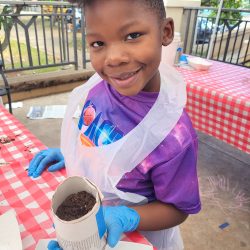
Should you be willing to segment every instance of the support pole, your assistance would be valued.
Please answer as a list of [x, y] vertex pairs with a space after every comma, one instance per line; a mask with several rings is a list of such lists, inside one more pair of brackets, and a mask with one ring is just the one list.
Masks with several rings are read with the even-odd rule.
[[220, 2], [217, 14], [215, 23], [215, 27], [214, 27], [210, 41], [209, 46], [207, 57], [207, 59], [211, 59], [211, 56], [213, 55], [211, 55], [213, 47], [212, 49], [212, 47], [214, 43], [215, 37], [216, 32], [218, 27], [219, 21], [221, 14], [222, 9], [224, 0], [220, 0]]

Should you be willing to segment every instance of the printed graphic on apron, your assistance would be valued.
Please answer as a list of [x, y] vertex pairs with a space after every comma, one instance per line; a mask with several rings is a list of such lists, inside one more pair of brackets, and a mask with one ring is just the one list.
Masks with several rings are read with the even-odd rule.
[[118, 140], [124, 136], [124, 133], [118, 128], [112, 122], [108, 120], [104, 120], [102, 117], [102, 112], [98, 113], [96, 111], [96, 106], [89, 99], [85, 104], [82, 110], [78, 125], [79, 130], [81, 131], [80, 136], [81, 144], [90, 147], [105, 145], [112, 143]]

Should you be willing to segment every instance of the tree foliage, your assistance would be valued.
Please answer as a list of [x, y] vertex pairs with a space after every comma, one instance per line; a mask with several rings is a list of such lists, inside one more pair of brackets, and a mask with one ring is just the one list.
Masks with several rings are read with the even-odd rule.
[[[221, 15], [221, 19], [229, 19], [238, 20], [242, 18], [241, 13], [238, 11], [222, 11]], [[237, 9], [242, 7], [243, 3], [243, 1], [241, 0], [224, 0], [223, 7], [224, 8], [233, 9]], [[220, 3], [220, 0], [203, 0], [202, 2], [202, 6], [213, 7], [218, 7]], [[211, 15], [209, 16], [213, 17], [216, 16], [217, 12], [218, 11], [212, 11]]]
[[4, 30], [8, 28], [9, 26], [13, 25], [13, 23], [12, 18], [11, 18], [7, 16], [3, 16], [6, 15], [13, 13], [12, 10], [13, 9], [9, 6], [7, 5], [5, 6], [4, 7], [0, 16], [0, 31], [3, 27]]
[[0, 49], [3, 51], [8, 47], [10, 37], [10, 33], [12, 28], [14, 24], [13, 19], [11, 15], [14, 14], [20, 14], [21, 11], [23, 7], [23, 5], [19, 5], [17, 6], [15, 12], [12, 7], [8, 5], [5, 5], [0, 15], [0, 30], [3, 30], [4, 32], [4, 37], [3, 41], [1, 40], [0, 39], [1, 45]]

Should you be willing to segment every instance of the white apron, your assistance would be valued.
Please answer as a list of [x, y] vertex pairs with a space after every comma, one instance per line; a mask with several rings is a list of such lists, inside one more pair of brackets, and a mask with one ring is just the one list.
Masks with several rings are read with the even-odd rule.
[[[79, 103], [83, 103], [87, 96], [90, 89], [96, 85], [102, 80], [98, 74], [94, 75], [84, 84], [73, 91], [70, 96], [64, 120], [63, 119], [61, 134], [61, 149], [64, 156], [66, 169], [68, 176], [77, 175], [84, 176], [88, 178], [98, 186], [104, 195], [104, 202], [115, 205], [122, 204], [141, 204], [147, 202], [147, 198], [133, 193], [123, 192], [115, 187], [125, 173], [129, 172], [147, 157], [165, 138], [174, 127], [182, 114], [186, 101], [186, 87], [183, 80], [175, 69], [169, 66], [160, 64], [161, 84], [159, 94], [154, 104], [146, 115], [137, 126], [122, 138], [115, 142], [110, 144], [96, 147], [88, 147], [81, 144], [80, 137], [80, 131], [73, 117]], [[183, 249], [183, 245], [178, 226], [170, 229], [151, 232], [142, 232], [152, 244], [160, 250], [176, 250]]]

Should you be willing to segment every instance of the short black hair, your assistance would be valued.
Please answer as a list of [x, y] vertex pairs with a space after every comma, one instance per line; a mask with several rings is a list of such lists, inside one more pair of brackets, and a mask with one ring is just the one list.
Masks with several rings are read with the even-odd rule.
[[[159, 18], [161, 19], [165, 19], [166, 17], [166, 13], [165, 9], [164, 2], [163, 0], [133, 0], [136, 1], [141, 2], [145, 4], [149, 9], [155, 11]], [[69, 2], [78, 4], [80, 7], [84, 7], [90, 5], [95, 1], [93, 0], [69, 0]]]

